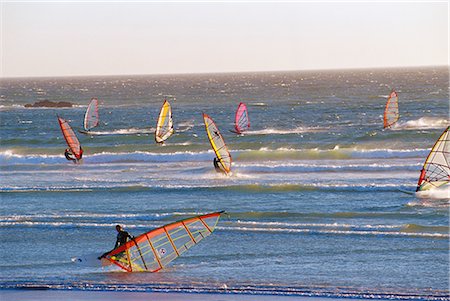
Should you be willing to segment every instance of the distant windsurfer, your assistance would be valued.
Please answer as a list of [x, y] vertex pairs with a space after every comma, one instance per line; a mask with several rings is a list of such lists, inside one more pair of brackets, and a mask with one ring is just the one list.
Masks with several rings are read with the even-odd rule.
[[64, 154], [67, 160], [72, 161], [76, 161], [76, 159], [72, 152], [68, 149], [66, 149]]
[[116, 225], [116, 227], [115, 227], [118, 233], [117, 235], [116, 242], [114, 248], [110, 251], [106, 252], [99, 257], [98, 258], [98, 259], [102, 259], [103, 258], [113, 250], [125, 244], [128, 240], [129, 238], [130, 240], [134, 239], [134, 237], [130, 235], [127, 231], [123, 230], [122, 226], [120, 225]]
[[216, 172], [225, 174], [225, 173], [221, 167], [220, 168], [219, 163], [220, 161], [215, 157], [213, 161], [214, 167], [216, 171]]
[[83, 151], [81, 147], [80, 148], [80, 152], [79, 157], [78, 157], [72, 153], [72, 151], [68, 148], [66, 149], [64, 154], [67, 160], [72, 161], [75, 163], [82, 159]]

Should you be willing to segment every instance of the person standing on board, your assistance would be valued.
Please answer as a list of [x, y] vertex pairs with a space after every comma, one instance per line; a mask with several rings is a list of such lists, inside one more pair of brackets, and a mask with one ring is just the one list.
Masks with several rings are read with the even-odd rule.
[[82, 148], [80, 146], [80, 153], [79, 158], [76, 157], [69, 148], [66, 149], [64, 154], [66, 159], [75, 163], [77, 163], [82, 158], [83, 152]]
[[130, 235], [127, 231], [123, 230], [122, 226], [120, 225], [116, 225], [116, 227], [115, 227], [118, 233], [117, 235], [116, 242], [114, 248], [110, 251], [106, 252], [99, 257], [98, 258], [98, 259], [102, 259], [103, 258], [109, 253], [113, 250], [125, 244], [128, 240], [128, 239], [133, 240], [134, 238], [134, 237]]
[[66, 159], [70, 161], [76, 161], [76, 159], [72, 152], [68, 149], [66, 149], [64, 154]]
[[219, 160], [215, 157], [213, 161], [214, 167], [216, 171], [216, 172], [225, 174], [225, 173], [221, 167], [219, 165]]

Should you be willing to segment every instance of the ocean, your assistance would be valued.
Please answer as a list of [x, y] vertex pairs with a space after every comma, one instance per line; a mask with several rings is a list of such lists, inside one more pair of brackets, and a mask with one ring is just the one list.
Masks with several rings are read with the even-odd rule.
[[[66, 290], [133, 291], [222, 293], [416, 300], [449, 300], [449, 198], [420, 199], [399, 190], [414, 192], [422, 165], [432, 146], [449, 123], [449, 71], [447, 67], [423, 68], [174, 75], [65, 77], [45, 78], [4, 78], [0, 80], [0, 193], [0, 222], [2, 259], [0, 265], [0, 289], [40, 288]], [[226, 211], [213, 234], [158, 273], [128, 273], [76, 264], [74, 258], [91, 254], [101, 254], [114, 246], [116, 232], [114, 226], [121, 223], [133, 236], [182, 218], [222, 210]], [[76, 131], [81, 129], [85, 110], [92, 97], [99, 97], [100, 124], [91, 135], [77, 134], [85, 152], [82, 164], [72, 164], [64, 158], [65, 143], [56, 116], [65, 117]], [[231, 177], [216, 173], [212, 163], [214, 157], [203, 125], [202, 112], [212, 116], [223, 135], [233, 159]], [[172, 104], [175, 133], [164, 146], [156, 145], [154, 137], [157, 116], [165, 98]], [[399, 94], [400, 120], [391, 128], [383, 130], [382, 116], [386, 100], [393, 87]], [[243, 135], [232, 134], [235, 111], [240, 101], [248, 105], [251, 129]], [[24, 108], [25, 104], [40, 100], [69, 101], [76, 105], [72, 108]]]

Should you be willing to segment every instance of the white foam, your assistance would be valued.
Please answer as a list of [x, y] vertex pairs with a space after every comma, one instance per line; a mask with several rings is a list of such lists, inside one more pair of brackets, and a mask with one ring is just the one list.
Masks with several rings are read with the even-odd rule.
[[432, 189], [423, 191], [419, 191], [415, 193], [416, 197], [420, 199], [443, 200], [449, 200], [450, 202], [450, 184], [448, 184]]
[[444, 130], [448, 125], [449, 127], [449, 120], [441, 118], [427, 117], [423, 117], [416, 120], [412, 120], [406, 121], [401, 120], [399, 121], [390, 128], [393, 130], [407, 130], [428, 129], [440, 129]]
[[243, 221], [239, 220], [235, 223], [243, 225], [262, 226], [271, 226], [294, 227], [302, 227], [325, 228], [347, 228], [370, 229], [399, 229], [403, 227], [403, 225], [368, 225], [370, 224], [362, 225], [351, 224], [329, 223], [299, 223], [277, 222], [265, 222]]
[[268, 128], [260, 130], [250, 130], [245, 132], [244, 135], [269, 135], [274, 134], [281, 135], [294, 134], [298, 134], [314, 132], [319, 132], [327, 130], [327, 128], [321, 127], [296, 127], [298, 128], [288, 129], [284, 129]]
[[143, 134], [147, 134], [154, 133], [155, 129], [153, 128], [144, 129], [136, 128], [131, 128], [127, 129], [118, 129], [110, 131], [90, 131], [89, 134], [94, 135], [124, 135]]
[[388, 231], [376, 231], [354, 230], [325, 230], [309, 229], [287, 228], [249, 227], [229, 227], [217, 226], [216, 229], [225, 230], [239, 231], [250, 232], [266, 232], [289, 233], [300, 233], [323, 234], [346, 235], [362, 235], [385, 236], [398, 236], [421, 237], [448, 238], [450, 234], [436, 233], [422, 233], [410, 232]]

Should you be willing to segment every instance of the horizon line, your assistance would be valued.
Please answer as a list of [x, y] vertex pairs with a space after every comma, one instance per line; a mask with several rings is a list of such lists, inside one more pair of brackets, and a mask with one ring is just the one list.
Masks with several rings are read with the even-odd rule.
[[450, 68], [450, 64], [445, 65], [425, 65], [403, 66], [387, 66], [369, 67], [329, 68], [307, 69], [278, 70], [240, 71], [221, 71], [203, 72], [199, 72], [159, 73], [133, 73], [115, 74], [111, 74], [73, 75], [46, 75], [38, 76], [40, 75], [22, 76], [0, 76], [0, 80], [14, 79], [53, 78], [69, 78], [103, 77], [136, 76], [167, 76], [171, 75], [175, 76], [190, 75], [206, 75], [211, 74], [211, 75], [234, 74], [263, 73], [267, 73], [274, 72], [272, 73], [292, 72], [337, 71], [364, 70], [372, 69], [376, 70], [383, 69], [407, 69], [430, 68], [443, 68], [445, 67]]

